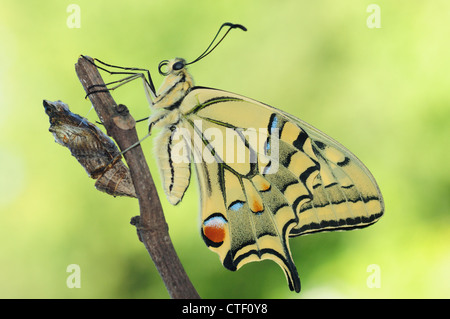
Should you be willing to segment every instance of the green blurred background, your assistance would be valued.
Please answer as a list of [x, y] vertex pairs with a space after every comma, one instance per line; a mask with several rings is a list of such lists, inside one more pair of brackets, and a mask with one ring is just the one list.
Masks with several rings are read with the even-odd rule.
[[[450, 177], [448, 148], [450, 133], [450, 41], [449, 1], [377, 1], [381, 14], [381, 28], [369, 28], [366, 21], [373, 12], [365, 11], [372, 1], [240, 1], [75, 1], [80, 8], [81, 28], [67, 27], [69, 1], [23, 1], [1, 0], [0, 23], [0, 286], [0, 298], [168, 298], [168, 294], [152, 262], [128, 220], [139, 212], [136, 200], [111, 197], [95, 190], [94, 184], [68, 150], [54, 143], [42, 104], [42, 99], [61, 100], [69, 104], [71, 110], [93, 121], [97, 119], [74, 71], [74, 65], [80, 54], [86, 54], [114, 64], [150, 68], [157, 87], [162, 81], [156, 69], [159, 61], [177, 56], [193, 60], [204, 50], [222, 22], [229, 21], [245, 25], [249, 32], [233, 31], [214, 53], [189, 68], [198, 85], [220, 88], [254, 98], [282, 109], [312, 124], [343, 143], [367, 165], [378, 181], [386, 202], [386, 215], [374, 226], [359, 231], [319, 234], [291, 239], [291, 250], [302, 280], [302, 293], [289, 292], [282, 270], [273, 262], [250, 263], [235, 273], [224, 269], [215, 253], [208, 251], [199, 234], [198, 189], [194, 179], [181, 205], [174, 207], [161, 197], [174, 245], [189, 276], [202, 298], [450, 298]], [[135, 82], [113, 93], [116, 101], [128, 105], [136, 119], [150, 114], [141, 83]], [[78, 264], [81, 270], [81, 288], [68, 288], [66, 284], [69, 264]], [[368, 265], [379, 266], [381, 288], [368, 288]], [[159, 191], [159, 178], [152, 152], [152, 140], [143, 144]], [[139, 133], [146, 134], [146, 124], [140, 124]]]

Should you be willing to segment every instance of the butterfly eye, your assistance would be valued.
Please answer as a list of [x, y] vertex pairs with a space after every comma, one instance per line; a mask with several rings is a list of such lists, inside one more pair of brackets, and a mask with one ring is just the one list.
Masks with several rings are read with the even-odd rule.
[[185, 65], [183, 61], [179, 61], [175, 63], [174, 63], [172, 67], [173, 70], [179, 70], [183, 69]]
[[[170, 70], [167, 70], [167, 66], [169, 62], [168, 60], [165, 60], [161, 61], [158, 67], [158, 70], [161, 75], [166, 76], [170, 73]], [[167, 71], [163, 71], [162, 68], [165, 67]]]

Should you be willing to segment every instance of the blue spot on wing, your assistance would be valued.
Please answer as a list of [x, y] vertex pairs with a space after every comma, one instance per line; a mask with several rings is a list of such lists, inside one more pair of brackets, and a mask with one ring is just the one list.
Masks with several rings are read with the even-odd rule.
[[[273, 134], [275, 129], [278, 129], [279, 121], [279, 119], [275, 113], [272, 113], [270, 117], [268, 128], [268, 131], [271, 136]], [[264, 149], [267, 156], [270, 153], [271, 149], [270, 136], [269, 136], [266, 141], [265, 143], [265, 147]]]
[[226, 219], [223, 216], [213, 215], [206, 219], [203, 224], [206, 226], [219, 226], [223, 225], [227, 223]]
[[265, 155], [268, 155], [271, 148], [270, 142], [270, 138], [268, 138], [265, 143]]
[[229, 205], [228, 209], [233, 211], [237, 211], [241, 208], [243, 207], [244, 203], [245, 202], [241, 201], [238, 200], [233, 202]]
[[272, 134], [274, 129], [278, 127], [278, 121], [279, 123], [278, 117], [274, 114], [272, 114], [269, 122], [269, 133]]

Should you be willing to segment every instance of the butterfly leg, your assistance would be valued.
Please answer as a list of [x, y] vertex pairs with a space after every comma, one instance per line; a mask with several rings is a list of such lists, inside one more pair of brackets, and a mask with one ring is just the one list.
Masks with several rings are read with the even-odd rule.
[[[139, 145], [147, 138], [151, 135], [150, 126], [149, 127], [149, 132], [141, 139], [137, 142], [133, 144], [124, 150], [122, 151], [110, 161], [106, 167], [110, 167], [111, 166], [121, 158], [126, 152]], [[145, 119], [140, 120], [141, 121]]]
[[[151, 131], [154, 125], [158, 122], [162, 120], [167, 115], [163, 114], [156, 114], [160, 116], [155, 116], [155, 118], [152, 117], [151, 122], [150, 120], [149, 126], [148, 133], [141, 139], [137, 142], [130, 146], [124, 150], [120, 152], [120, 156], [124, 154], [131, 149], [137, 146], [147, 138], [151, 136]], [[145, 119], [142, 119], [138, 121], [141, 121]]]
[[[117, 88], [136, 79], [140, 78], [143, 80], [144, 86], [146, 90], [153, 99], [156, 97], [156, 91], [153, 83], [151, 78], [149, 70], [141, 68], [129, 67], [123, 67], [110, 64], [104, 62], [98, 59], [94, 59], [94, 62], [82, 55], [83, 59], [84, 58], [99, 69], [104, 71], [112, 75], [129, 75], [124, 78], [116, 81], [110, 82], [104, 85], [93, 85], [88, 88], [89, 89], [97, 87], [102, 87], [105, 89], [101, 89], [90, 92], [85, 96], [87, 97], [93, 93], [106, 92]], [[95, 63], [95, 61], [107, 67], [120, 69], [126, 71], [111, 71]], [[108, 86], [112, 85], [117, 84], [109, 89]]]
[[[88, 87], [89, 93], [88, 92], [85, 98], [86, 98], [90, 95], [95, 93], [112, 91], [119, 87], [136, 79], [141, 78], [144, 76], [141, 74], [134, 74], [127, 77], [114, 81], [104, 84], [95, 84]], [[102, 88], [104, 89], [95, 89], [98, 87]], [[115, 86], [111, 87], [110, 86], [114, 84], [116, 84]], [[91, 89], [94, 89], [96, 90], [91, 91]]]

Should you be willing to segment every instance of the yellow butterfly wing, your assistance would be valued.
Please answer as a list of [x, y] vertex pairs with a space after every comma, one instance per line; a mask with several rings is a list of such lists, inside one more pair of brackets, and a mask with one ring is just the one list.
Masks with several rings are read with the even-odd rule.
[[[288, 238], [313, 232], [349, 229], [368, 226], [378, 220], [383, 213], [384, 207], [381, 194], [371, 174], [359, 160], [340, 144], [306, 123], [278, 109], [245, 97], [216, 89], [194, 87], [181, 103], [180, 110], [183, 115], [178, 126], [187, 129], [190, 133], [185, 142], [189, 146], [198, 175], [201, 197], [202, 236], [208, 247], [219, 255], [224, 266], [233, 271], [250, 262], [269, 259], [278, 263], [285, 272], [291, 290], [300, 291], [300, 280], [289, 249]], [[255, 129], [260, 132], [256, 141], [250, 133]], [[211, 132], [227, 137], [224, 143], [220, 144], [220, 138]], [[244, 149], [244, 160], [238, 158]]]
[[376, 222], [384, 214], [384, 203], [381, 192], [374, 178], [368, 169], [358, 158], [342, 145], [324, 133], [307, 123], [284, 112], [283, 113], [288, 119], [301, 127], [308, 135], [312, 142], [313, 150], [316, 155], [320, 165], [320, 173], [313, 184], [313, 199], [301, 207], [299, 211], [300, 218], [299, 223], [291, 232], [292, 237], [310, 233], [326, 231], [347, 230], [366, 227]]

